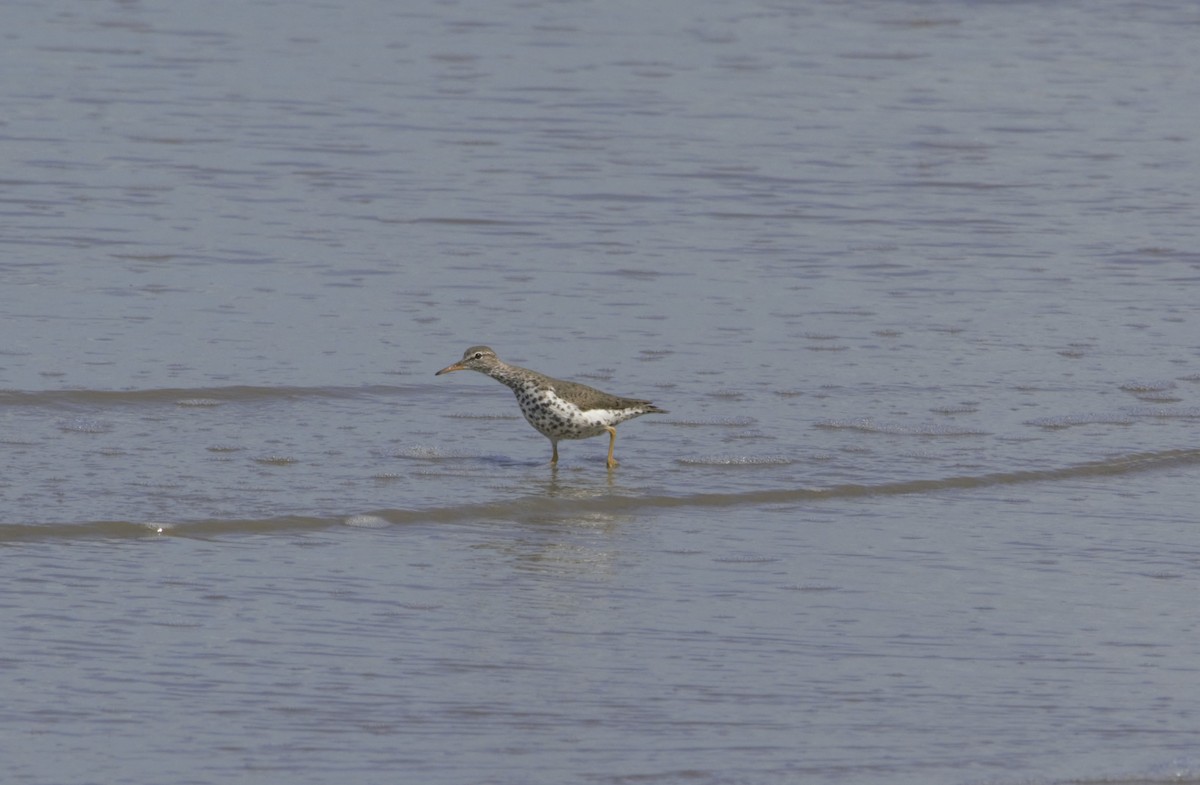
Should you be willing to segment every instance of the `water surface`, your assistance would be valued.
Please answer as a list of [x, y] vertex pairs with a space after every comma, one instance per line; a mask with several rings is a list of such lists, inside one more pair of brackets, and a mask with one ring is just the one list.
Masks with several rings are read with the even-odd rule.
[[[6, 160], [0, 216], [0, 541], [5, 559], [0, 750], [11, 782], [826, 783], [1200, 782], [1196, 737], [1200, 378], [1196, 344], [1197, 14], [1190, 4], [940, 3], [399, 4], [364, 0], [341, 8], [318, 3], [7, 3], [0, 12], [0, 145]], [[605, 439], [563, 443], [558, 469], [505, 388], [479, 375], [432, 376], [478, 342], [511, 361], [670, 409], [620, 426], [617, 471], [604, 470]]]

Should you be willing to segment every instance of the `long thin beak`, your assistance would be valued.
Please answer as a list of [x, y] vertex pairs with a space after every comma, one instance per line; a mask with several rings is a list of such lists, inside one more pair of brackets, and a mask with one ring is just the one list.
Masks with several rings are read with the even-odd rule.
[[444, 368], [435, 373], [435, 376], [455, 371], [466, 370], [465, 366], [460, 362], [458, 362]]

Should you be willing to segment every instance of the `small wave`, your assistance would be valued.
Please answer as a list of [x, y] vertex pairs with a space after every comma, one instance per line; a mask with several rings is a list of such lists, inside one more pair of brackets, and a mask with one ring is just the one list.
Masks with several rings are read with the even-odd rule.
[[386, 519], [376, 515], [362, 514], [348, 516], [342, 523], [347, 526], [359, 528], [384, 528], [390, 525]]
[[1178, 394], [1165, 391], [1162, 393], [1139, 393], [1135, 395], [1136, 399], [1150, 403], [1177, 403], [1183, 400]]
[[1107, 774], [1098, 777], [1088, 776], [1075, 777], [1069, 780], [1069, 785], [1184, 785], [1200, 783], [1200, 760], [1189, 756], [1175, 759], [1139, 770]]
[[784, 466], [794, 464], [795, 460], [786, 456], [699, 456], [688, 458], [679, 458], [676, 462], [683, 465], [694, 466]]
[[480, 454], [456, 450], [448, 450], [439, 446], [427, 445], [416, 445], [394, 450], [387, 453], [390, 457], [399, 459], [436, 461], [443, 460], [460, 460], [478, 458]]
[[1175, 407], [1155, 405], [1127, 407], [1120, 412], [1082, 413], [1035, 418], [1025, 421], [1026, 425], [1050, 429], [1060, 429], [1084, 425], [1102, 424], [1115, 425], [1129, 425], [1139, 418], [1174, 419], [1191, 419], [1200, 418], [1200, 407]]
[[815, 427], [826, 429], [843, 429], [895, 435], [936, 436], [969, 436], [988, 435], [983, 430], [937, 423], [913, 424], [888, 423], [878, 422], [870, 418], [856, 418], [854, 419], [842, 419], [826, 420], [815, 423]]
[[971, 414], [978, 411], [978, 407], [970, 404], [963, 404], [961, 405], [949, 405], [931, 408], [931, 411], [936, 414], [950, 415], [967, 414]]
[[755, 420], [750, 417], [731, 417], [729, 418], [695, 419], [676, 419], [664, 421], [659, 421], [663, 424], [684, 427], [747, 427], [754, 424]]
[[782, 487], [757, 490], [696, 493], [676, 496], [660, 494], [640, 496], [609, 494], [581, 497], [535, 495], [416, 509], [385, 509], [332, 517], [285, 516], [261, 519], [208, 519], [168, 523], [154, 522], [102, 521], [67, 523], [0, 523], [0, 542], [32, 539], [145, 537], [173, 525], [172, 533], [183, 536], [216, 536], [224, 534], [262, 534], [278, 531], [307, 531], [349, 525], [427, 525], [495, 519], [510, 520], [530, 519], [575, 521], [598, 516], [628, 515], [638, 511], [692, 507], [730, 507], [783, 504], [815, 504], [830, 500], [958, 492], [1033, 483], [1087, 480], [1200, 465], [1200, 449], [1119, 454], [1102, 460], [1050, 468], [939, 477], [872, 484], [848, 483], [819, 487]]
[[498, 413], [464, 412], [447, 413], [447, 417], [455, 419], [484, 420], [507, 420], [516, 419], [516, 415], [512, 414]]
[[1175, 393], [1165, 391], [1163, 392], [1152, 392], [1136, 394], [1137, 399], [1151, 403], [1174, 403], [1179, 402], [1183, 399]]
[[1133, 417], [1125, 415], [1112, 413], [1081, 413], [1075, 414], [1052, 416], [1031, 419], [1024, 423], [1028, 425], [1048, 429], [1063, 429], [1077, 426], [1099, 424], [1128, 425], [1133, 422]]
[[396, 386], [375, 385], [358, 387], [298, 387], [290, 386], [270, 387], [236, 386], [224, 387], [180, 388], [158, 388], [134, 390], [106, 390], [84, 389], [56, 390], [0, 390], [0, 405], [15, 406], [115, 406], [157, 403], [181, 406], [213, 406], [228, 402], [271, 400], [290, 400], [303, 398], [326, 399], [339, 399], [374, 396], [393, 396], [410, 394], [415, 388]]
[[1138, 417], [1170, 419], [1174, 418], [1185, 419], [1200, 418], [1200, 407], [1193, 406], [1176, 408], [1163, 406], [1142, 406], [1140, 407], [1133, 407], [1128, 410], [1131, 416]]
[[277, 466], [283, 466], [292, 465], [298, 463], [297, 459], [288, 456], [272, 455], [254, 458], [254, 462], [264, 465]]
[[1175, 382], [1171, 380], [1134, 380], [1119, 385], [1119, 389], [1137, 395], [1151, 393], [1161, 393], [1168, 390], [1174, 389], [1176, 386]]
[[739, 390], [723, 389], [721, 390], [715, 390], [707, 393], [707, 397], [727, 401], [736, 401], [745, 399], [745, 393]]
[[58, 428], [65, 432], [69, 432], [93, 434], [109, 432], [113, 429], [111, 423], [87, 417], [79, 416], [60, 420], [57, 424]]

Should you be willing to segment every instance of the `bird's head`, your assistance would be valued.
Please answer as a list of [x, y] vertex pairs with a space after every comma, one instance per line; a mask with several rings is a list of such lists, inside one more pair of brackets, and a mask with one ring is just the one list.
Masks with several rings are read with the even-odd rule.
[[439, 371], [434, 375], [440, 375], [454, 371], [471, 370], [487, 373], [489, 369], [496, 366], [499, 362], [496, 353], [489, 347], [480, 345], [471, 347], [465, 351], [461, 360]]

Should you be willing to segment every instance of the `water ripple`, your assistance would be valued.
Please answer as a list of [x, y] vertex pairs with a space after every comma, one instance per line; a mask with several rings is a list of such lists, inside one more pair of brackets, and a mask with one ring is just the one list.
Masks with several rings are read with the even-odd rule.
[[1120, 476], [1200, 464], [1200, 448], [1117, 455], [1107, 459], [1053, 468], [912, 480], [875, 484], [850, 483], [816, 488], [782, 488], [736, 492], [713, 492], [677, 496], [665, 495], [632, 496], [604, 495], [572, 498], [541, 496], [526, 496], [509, 499], [421, 509], [378, 510], [331, 518], [295, 516], [261, 519], [212, 519], [178, 523], [109, 521], [62, 524], [46, 523], [20, 523], [0, 524], [0, 542], [47, 538], [144, 537], [149, 533], [188, 536], [207, 536], [332, 528], [353, 521], [378, 525], [378, 519], [393, 525], [435, 524], [501, 518], [574, 519], [586, 514], [625, 514], [639, 510], [687, 507], [729, 507], [789, 503], [812, 503], [828, 500], [938, 493], [950, 490], [967, 490], [1042, 482], [1068, 481], [1107, 476]]
[[676, 459], [678, 464], [693, 466], [784, 466], [796, 463], [795, 459], [783, 455], [753, 456], [740, 456], [700, 456]]
[[905, 424], [880, 422], [865, 418], [823, 420], [815, 423], [815, 427], [826, 429], [843, 429], [895, 435], [938, 436], [975, 436], [988, 434], [984, 430], [940, 423]]

